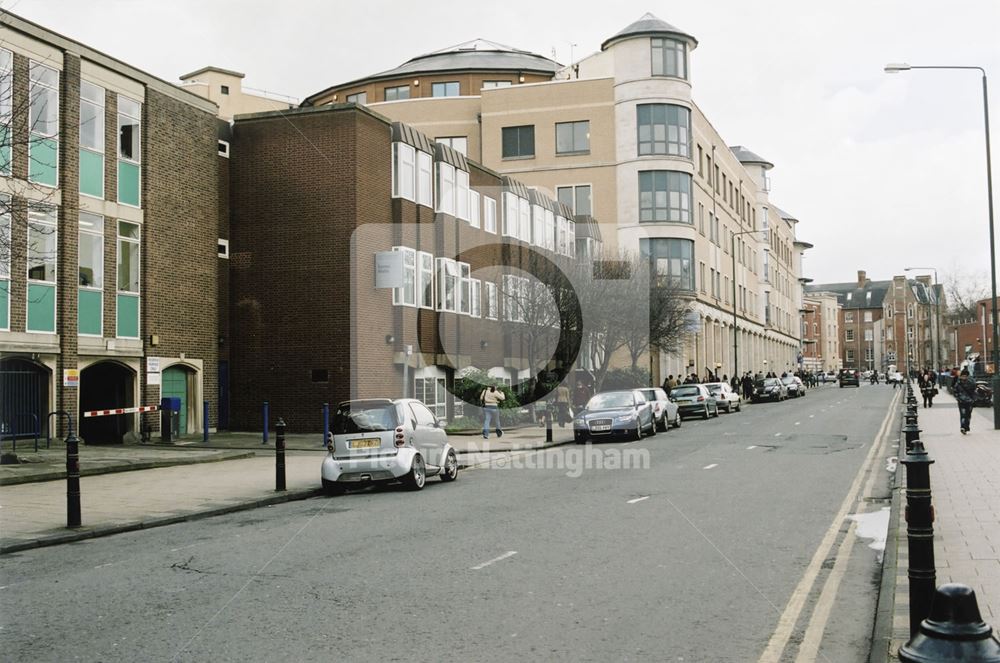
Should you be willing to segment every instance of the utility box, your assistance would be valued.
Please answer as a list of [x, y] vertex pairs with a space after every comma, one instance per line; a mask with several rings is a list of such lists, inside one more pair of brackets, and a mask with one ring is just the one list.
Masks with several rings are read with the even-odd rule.
[[165, 397], [161, 399], [160, 409], [161, 413], [161, 437], [164, 442], [171, 442], [179, 436], [179, 428], [181, 401], [180, 397]]

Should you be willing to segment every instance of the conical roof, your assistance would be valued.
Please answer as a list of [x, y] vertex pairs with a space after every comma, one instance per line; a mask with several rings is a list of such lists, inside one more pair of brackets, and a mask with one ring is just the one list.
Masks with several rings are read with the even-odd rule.
[[697, 40], [691, 35], [669, 24], [648, 12], [638, 20], [629, 25], [602, 43], [601, 50], [605, 50], [614, 43], [639, 36], [667, 36], [678, 37], [688, 42], [692, 49], [697, 46]]
[[759, 164], [763, 166], [767, 169], [773, 168], [773, 163], [742, 146], [737, 145], [735, 146], [730, 146], [730, 149], [740, 162], [744, 164]]

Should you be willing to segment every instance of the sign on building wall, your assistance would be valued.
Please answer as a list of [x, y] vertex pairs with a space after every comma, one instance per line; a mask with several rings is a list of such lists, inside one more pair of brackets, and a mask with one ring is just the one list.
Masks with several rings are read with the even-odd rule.
[[403, 262], [404, 256], [403, 252], [391, 251], [384, 251], [375, 253], [375, 288], [398, 288], [403, 287]]
[[79, 387], [80, 379], [80, 373], [79, 369], [64, 369], [63, 374], [63, 387]]
[[161, 385], [161, 378], [160, 357], [147, 357], [146, 374], [146, 385]]

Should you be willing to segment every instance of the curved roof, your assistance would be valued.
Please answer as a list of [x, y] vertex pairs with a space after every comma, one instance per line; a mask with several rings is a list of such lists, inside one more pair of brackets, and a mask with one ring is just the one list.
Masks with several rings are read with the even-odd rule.
[[799, 220], [793, 215], [786, 212], [780, 208], [775, 205], [771, 204], [770, 207], [773, 210], [784, 220], [789, 221], [793, 223], [798, 223]]
[[302, 105], [311, 105], [314, 99], [334, 89], [346, 88], [364, 82], [408, 77], [423, 74], [429, 74], [456, 71], [511, 71], [532, 72], [553, 75], [563, 67], [557, 62], [537, 54], [507, 46], [480, 38], [414, 57], [396, 68], [367, 76], [327, 88], [306, 98]]
[[773, 168], [774, 164], [753, 152], [742, 146], [739, 145], [735, 146], [731, 146], [730, 149], [740, 162], [746, 164], [758, 164], [762, 165], [767, 169]]
[[601, 46], [602, 52], [615, 42], [639, 36], [670, 36], [679, 37], [689, 42], [692, 49], [696, 47], [698, 42], [693, 36], [669, 24], [652, 14], [647, 12], [642, 17], [603, 42]]

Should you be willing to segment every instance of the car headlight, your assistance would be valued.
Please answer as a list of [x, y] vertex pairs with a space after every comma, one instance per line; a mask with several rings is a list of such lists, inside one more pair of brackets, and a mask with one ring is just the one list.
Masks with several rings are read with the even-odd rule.
[[614, 420], [617, 423], [625, 423], [633, 421], [636, 419], [636, 415], [633, 413], [629, 413], [629, 414], [617, 416]]

